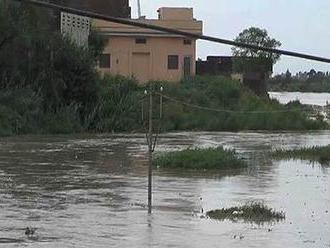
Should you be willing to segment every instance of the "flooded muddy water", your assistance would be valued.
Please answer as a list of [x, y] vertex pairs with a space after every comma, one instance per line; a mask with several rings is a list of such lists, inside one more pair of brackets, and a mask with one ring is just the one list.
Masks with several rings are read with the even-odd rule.
[[323, 93], [303, 92], [269, 92], [268, 91], [270, 98], [278, 100], [281, 104], [286, 104], [292, 101], [299, 101], [303, 104], [310, 105], [325, 106], [329, 104], [330, 102], [330, 94], [328, 93]]
[[[179, 247], [330, 247], [330, 167], [323, 167], [318, 164], [300, 160], [278, 161], [270, 159], [269, 152], [274, 149], [330, 144], [330, 131], [304, 133], [206, 133], [174, 133], [162, 135], [156, 152], [180, 149], [184, 147], [195, 146], [205, 147], [222, 145], [229, 148], [234, 148], [249, 161], [249, 167], [245, 169], [223, 171], [218, 173], [154, 170], [154, 205], [153, 214], [149, 216], [146, 209], [147, 189], [146, 145], [144, 135], [99, 135], [22, 137], [4, 138], [0, 139], [0, 247]], [[240, 222], [234, 223], [228, 221], [222, 222], [201, 218], [202, 211], [239, 205], [253, 200], [262, 201], [275, 209], [286, 213], [286, 221], [261, 225]], [[30, 238], [25, 236], [24, 230], [28, 226], [37, 228], [36, 234]]]

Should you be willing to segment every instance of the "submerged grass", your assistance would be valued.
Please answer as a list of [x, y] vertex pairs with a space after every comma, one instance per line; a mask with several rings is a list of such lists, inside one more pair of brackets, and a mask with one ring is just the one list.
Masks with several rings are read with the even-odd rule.
[[209, 218], [223, 221], [226, 220], [235, 221], [242, 220], [246, 222], [261, 223], [265, 222], [280, 221], [285, 219], [285, 213], [276, 211], [266, 206], [262, 203], [257, 202], [253, 202], [242, 206], [238, 207], [225, 208], [217, 210], [213, 210], [206, 213]]
[[162, 168], [172, 168], [200, 170], [226, 169], [231, 168], [237, 168], [246, 166], [247, 164], [243, 159], [238, 157], [237, 153], [233, 150], [228, 150], [221, 147], [215, 148], [209, 148], [205, 149], [195, 148], [191, 148], [180, 151], [170, 152], [162, 154], [156, 157], [154, 161], [155, 166]]
[[278, 150], [273, 153], [273, 157], [279, 159], [299, 159], [313, 161], [318, 162], [323, 165], [330, 165], [330, 145], [323, 147], [317, 147], [317, 146], [310, 148], [304, 148], [292, 150]]

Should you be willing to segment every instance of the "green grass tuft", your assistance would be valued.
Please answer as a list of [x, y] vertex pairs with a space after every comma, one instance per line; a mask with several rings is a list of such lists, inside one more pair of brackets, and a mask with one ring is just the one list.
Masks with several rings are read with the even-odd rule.
[[285, 219], [285, 213], [276, 211], [266, 206], [263, 203], [253, 202], [242, 206], [238, 207], [225, 208], [217, 210], [213, 210], [206, 213], [209, 218], [223, 221], [226, 220], [235, 221], [242, 220], [246, 222], [257, 223], [259, 224], [265, 222], [280, 221]]
[[304, 148], [292, 150], [278, 150], [273, 153], [273, 157], [277, 159], [299, 159], [313, 161], [318, 162], [323, 165], [329, 165], [330, 163], [330, 145], [324, 147], [320, 147]]
[[183, 169], [206, 170], [219, 169], [238, 168], [246, 166], [247, 164], [243, 159], [238, 157], [236, 152], [233, 150], [227, 150], [222, 147], [218, 147], [216, 148], [209, 148], [205, 149], [195, 148], [191, 148], [180, 151], [170, 152], [162, 154], [158, 156], [154, 159], [154, 165], [161, 168], [179, 168]]

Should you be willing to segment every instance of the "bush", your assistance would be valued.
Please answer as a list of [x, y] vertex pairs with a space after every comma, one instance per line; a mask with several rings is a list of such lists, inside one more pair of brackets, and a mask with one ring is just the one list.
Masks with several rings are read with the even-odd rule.
[[0, 104], [1, 108], [0, 113], [1, 124], [1, 129], [6, 131], [1, 132], [2, 135], [22, 134], [33, 133], [38, 126], [39, 118], [42, 112], [40, 108], [40, 104], [41, 100], [34, 92], [28, 89], [18, 89], [14, 90], [10, 90], [4, 91], [0, 93]]
[[223, 110], [223, 112], [195, 108], [192, 106], [185, 106], [180, 103], [169, 100], [165, 100], [164, 105], [164, 115], [163, 124], [164, 130], [170, 131], [175, 130], [196, 130], [219, 131], [258, 130], [302, 130], [321, 129], [328, 128], [327, 124], [320, 120], [310, 120], [303, 106], [293, 104], [285, 106], [274, 100], [261, 98], [255, 95], [241, 84], [228, 78], [212, 76], [198, 76], [192, 79], [183, 81], [178, 84], [163, 83], [165, 90], [164, 94], [176, 99], [187, 103], [191, 105], [196, 105], [208, 108]]
[[323, 165], [329, 165], [330, 163], [330, 145], [323, 147], [302, 148], [301, 149], [289, 150], [278, 150], [273, 153], [273, 157], [279, 159], [298, 159], [314, 161], [318, 162]]
[[72, 133], [81, 131], [80, 119], [79, 115], [78, 106], [73, 104], [59, 109], [55, 112], [51, 111], [42, 111], [42, 99], [31, 90], [25, 89], [18, 89], [16, 90], [9, 90], [0, 93], [0, 136], [6, 136], [11, 135], [48, 133], [52, 134], [67, 133]]
[[160, 155], [156, 157], [154, 161], [154, 165], [161, 168], [171, 168], [190, 169], [194, 169], [198, 170], [205, 169], [209, 170], [212, 169], [219, 169], [238, 168], [246, 166], [246, 163], [243, 159], [239, 158], [234, 150], [226, 150], [221, 147], [216, 148], [200, 149], [199, 148], [182, 150], [182, 151], [171, 152]]
[[285, 219], [285, 212], [278, 212], [266, 206], [262, 203], [252, 202], [245, 205], [238, 207], [225, 208], [217, 210], [213, 210], [206, 213], [207, 216], [213, 219], [220, 220], [229, 220], [233, 221], [242, 220], [248, 222], [253, 222], [259, 224], [263, 222], [279, 221]]
[[55, 112], [53, 112], [45, 113], [42, 117], [39, 133], [54, 134], [69, 134], [81, 132], [83, 130], [81, 124], [79, 114], [79, 107], [76, 105], [70, 105], [72, 106], [67, 106], [62, 108]]
[[17, 118], [17, 117], [10, 108], [0, 105], [0, 136], [7, 136], [15, 134], [15, 121]]
[[99, 94], [100, 94], [98, 102], [96, 106], [97, 110], [93, 124], [93, 128], [101, 132], [126, 131], [141, 129], [141, 123], [139, 118], [141, 118], [141, 106], [140, 99], [141, 99], [137, 81], [120, 76], [107, 76], [101, 81]]

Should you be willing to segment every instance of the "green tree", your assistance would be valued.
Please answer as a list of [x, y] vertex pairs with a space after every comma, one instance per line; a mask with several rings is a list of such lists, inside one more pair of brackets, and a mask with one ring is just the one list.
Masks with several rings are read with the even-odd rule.
[[[103, 40], [99, 37], [97, 33], [93, 33], [90, 38], [90, 46], [87, 48], [79, 47], [66, 38], [63, 38], [58, 29], [53, 25], [56, 18], [52, 12], [20, 2], [10, 1], [6, 4], [4, 0], [0, 0], [0, 90], [3, 92], [12, 92], [13, 96], [18, 91], [21, 97], [26, 96], [29, 100], [29, 94], [25, 92], [31, 92], [38, 96], [39, 111], [39, 116], [47, 115], [47, 119], [51, 119], [56, 116], [71, 116], [75, 111], [83, 124], [90, 112], [94, 110], [100, 97], [99, 77], [96, 68], [96, 64], [97, 58], [103, 49]], [[17, 111], [16, 105], [10, 107], [20, 115], [25, 111]]]
[[[238, 72], [256, 71], [260, 71], [265, 72], [271, 71], [273, 65], [280, 59], [280, 55], [268, 52], [255, 49], [238, 47], [232, 47], [232, 53], [236, 58], [234, 61], [234, 70]], [[275, 49], [281, 46], [281, 42], [269, 36], [267, 30], [255, 27], [251, 27], [244, 30], [236, 37], [235, 42], [243, 43], [263, 47]]]
[[[235, 41], [237, 42], [255, 45], [263, 47], [276, 49], [282, 45], [281, 42], [269, 36], [267, 30], [255, 27], [251, 27], [244, 30], [236, 37]], [[280, 58], [280, 55], [278, 54], [271, 53], [254, 49], [247, 48], [233, 47], [232, 52], [234, 56], [242, 57], [263, 58], [270, 59], [274, 65]]]

